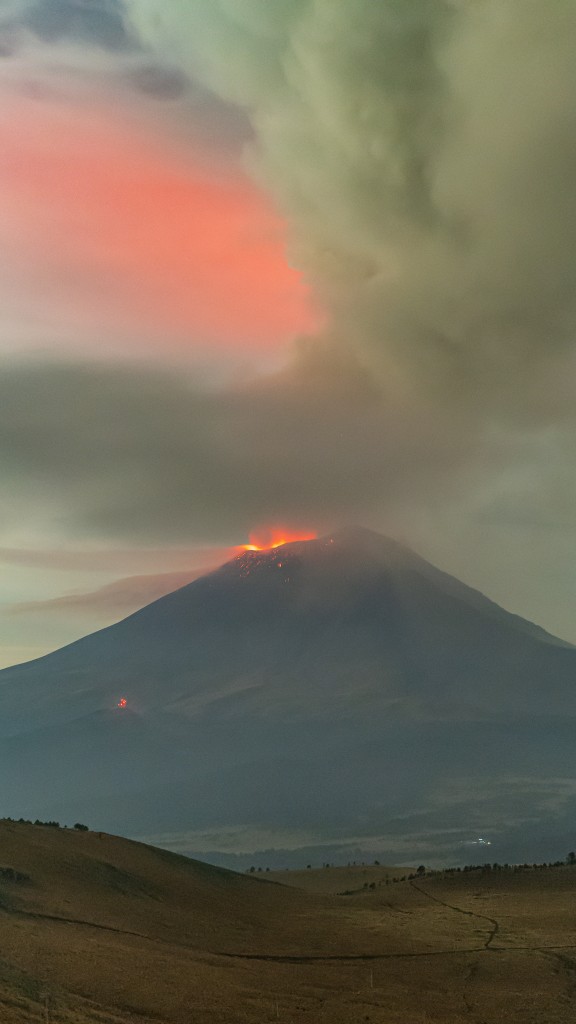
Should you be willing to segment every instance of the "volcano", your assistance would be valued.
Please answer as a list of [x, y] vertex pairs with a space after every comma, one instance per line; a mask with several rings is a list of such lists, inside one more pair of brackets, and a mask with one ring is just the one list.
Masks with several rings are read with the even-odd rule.
[[266, 551], [247, 551], [211, 573], [145, 607], [123, 621], [42, 658], [0, 672], [0, 790], [4, 815], [89, 820], [95, 827], [134, 835], [187, 834], [194, 853], [195, 835], [212, 836], [215, 853], [222, 834], [290, 834], [290, 845], [386, 847], [392, 859], [424, 853], [452, 856], [487, 833], [495, 849], [512, 856], [523, 843], [569, 832], [576, 808], [576, 779], [573, 767], [576, 714], [576, 649], [497, 605], [392, 540], [366, 530], [350, 529], [316, 540], [294, 542]]

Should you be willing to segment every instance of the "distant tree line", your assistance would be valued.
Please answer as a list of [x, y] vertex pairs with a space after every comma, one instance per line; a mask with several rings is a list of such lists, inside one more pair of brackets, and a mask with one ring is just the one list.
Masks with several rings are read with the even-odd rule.
[[[60, 822], [52, 820], [43, 821], [39, 819], [33, 821], [22, 817], [18, 819], [15, 819], [11, 817], [5, 817], [0, 820], [7, 822], [12, 822], [20, 824], [26, 824], [56, 828], [61, 828], [68, 829], [69, 826], [60, 824]], [[79, 822], [74, 824], [73, 829], [80, 831], [88, 831], [89, 827], [86, 825]]]
[[[576, 853], [570, 852], [565, 859], [552, 862], [512, 864], [508, 863], [488, 862], [481, 864], [474, 864], [435, 870], [427, 870], [424, 865], [420, 865], [416, 872], [385, 879], [385, 885], [401, 882], [412, 881], [419, 878], [448, 877], [463, 873], [478, 872], [485, 875], [497, 872], [503, 872], [518, 873], [532, 871], [543, 871], [568, 866], [576, 866]], [[376, 889], [376, 883], [364, 883], [363, 889]], [[350, 895], [353, 891], [348, 891], [343, 895]]]
[[[516, 873], [528, 871], [541, 871], [570, 866], [576, 866], [576, 852], [570, 851], [564, 860], [558, 860], [553, 862], [531, 863], [510, 863], [488, 862], [441, 869], [427, 869], [422, 863], [414, 872], [386, 878], [376, 881], [363, 883], [362, 889], [346, 890], [338, 895], [351, 895], [363, 890], [373, 890], [380, 886], [415, 880], [419, 878], [444, 877], [462, 873], [477, 872], [484, 874], [495, 872], [507, 872]], [[269, 867], [252, 866], [245, 872], [251, 874], [271, 871]], [[359, 864], [355, 862], [348, 862], [348, 867], [364, 867], [368, 866], [364, 861]], [[320, 866], [325, 869], [337, 866], [326, 862]], [[380, 862], [376, 859], [372, 866], [380, 866]], [[306, 870], [312, 870], [312, 865], [307, 863]], [[285, 867], [285, 871], [291, 870]]]

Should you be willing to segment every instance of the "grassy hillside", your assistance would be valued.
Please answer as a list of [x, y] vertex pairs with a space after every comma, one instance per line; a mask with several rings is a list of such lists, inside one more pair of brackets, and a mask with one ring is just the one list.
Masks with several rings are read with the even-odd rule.
[[379, 888], [397, 878], [415, 872], [415, 868], [403, 867], [390, 867], [379, 865], [358, 864], [354, 865], [267, 872], [265, 878], [311, 893], [329, 895], [354, 894], [370, 887]]
[[288, 1024], [421, 1024], [425, 1022], [474, 1022], [526, 1024], [572, 1024], [576, 1009], [576, 869], [441, 876], [377, 887], [348, 896], [314, 894], [278, 884], [268, 876], [240, 876], [116, 837], [0, 822], [0, 1019], [3, 1024], [261, 1024], [280, 1020]]

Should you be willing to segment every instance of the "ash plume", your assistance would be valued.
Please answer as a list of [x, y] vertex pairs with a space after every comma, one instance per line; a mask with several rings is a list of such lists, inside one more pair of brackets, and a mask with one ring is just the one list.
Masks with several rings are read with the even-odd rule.
[[576, 4], [564, 0], [419, 0], [276, 0], [186, 0], [131, 0], [131, 22], [150, 46], [177, 58], [187, 72], [248, 113], [257, 139], [248, 156], [252, 170], [271, 192], [290, 222], [293, 261], [304, 270], [331, 315], [333, 333], [374, 371], [386, 389], [465, 409], [468, 421], [546, 422], [566, 413], [574, 395], [563, 381], [572, 361], [576, 306], [576, 267], [572, 253], [576, 224], [576, 201], [572, 184], [576, 169], [576, 66], [572, 60], [576, 38]]

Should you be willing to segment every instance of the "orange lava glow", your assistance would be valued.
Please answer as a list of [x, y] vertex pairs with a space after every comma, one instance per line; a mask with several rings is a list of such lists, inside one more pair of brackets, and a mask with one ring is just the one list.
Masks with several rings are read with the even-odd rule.
[[285, 544], [297, 541], [305, 541], [317, 539], [317, 533], [312, 531], [296, 530], [283, 527], [265, 527], [251, 532], [250, 537], [250, 543], [244, 546], [244, 550], [251, 551], [262, 551], [277, 548]]
[[127, 702], [126, 698], [121, 698], [118, 702], [117, 707], [122, 709], [127, 707]]

